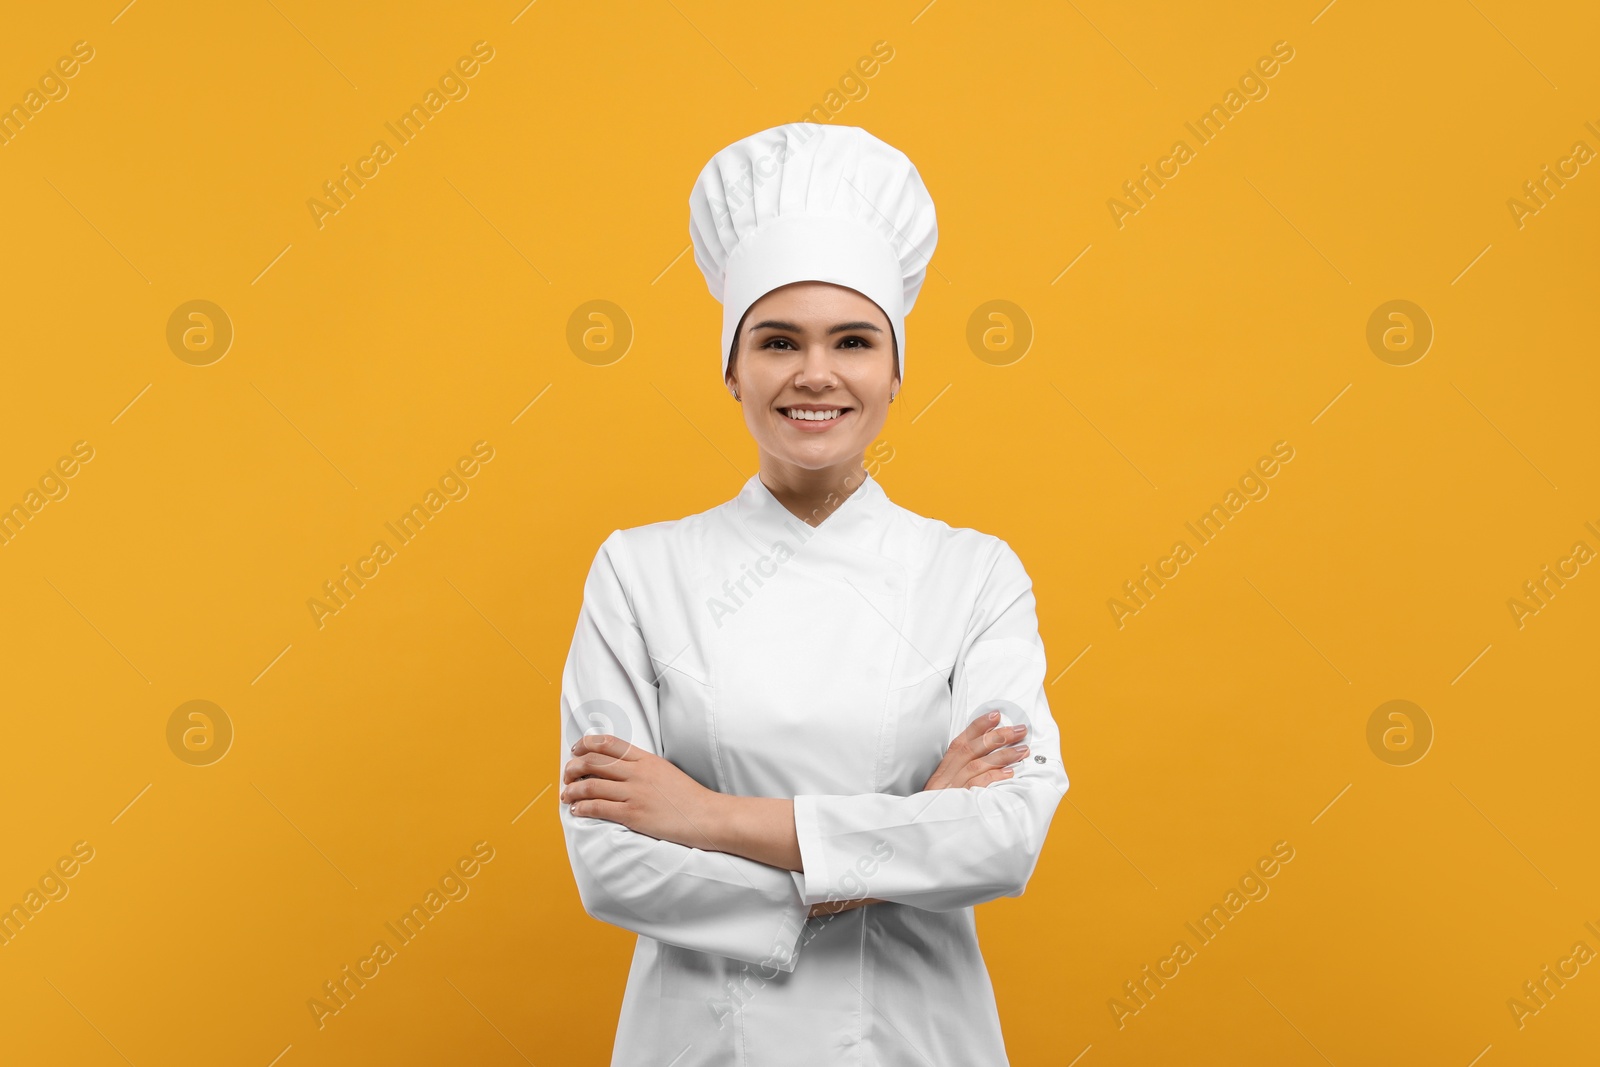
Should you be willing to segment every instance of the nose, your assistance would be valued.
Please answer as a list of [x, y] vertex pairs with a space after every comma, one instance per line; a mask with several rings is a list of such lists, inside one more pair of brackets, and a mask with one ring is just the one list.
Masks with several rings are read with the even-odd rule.
[[803, 351], [801, 365], [796, 375], [795, 384], [797, 388], [820, 390], [829, 388], [838, 384], [838, 378], [831, 351], [825, 342], [807, 346]]

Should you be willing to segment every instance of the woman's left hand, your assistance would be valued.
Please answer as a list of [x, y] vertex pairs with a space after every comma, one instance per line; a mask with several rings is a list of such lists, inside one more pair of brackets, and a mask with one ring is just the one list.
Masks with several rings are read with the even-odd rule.
[[585, 734], [574, 747], [574, 758], [564, 766], [560, 802], [572, 804], [571, 815], [612, 821], [650, 837], [705, 850], [718, 851], [715, 841], [718, 793], [702, 786], [672, 763], [610, 734]]

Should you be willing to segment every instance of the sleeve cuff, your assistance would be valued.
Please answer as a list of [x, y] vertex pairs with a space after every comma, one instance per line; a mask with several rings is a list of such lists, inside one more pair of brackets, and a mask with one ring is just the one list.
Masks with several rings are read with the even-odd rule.
[[786, 911], [774, 936], [770, 952], [757, 966], [770, 967], [785, 973], [792, 972], [796, 966], [810, 907], [804, 900], [804, 888], [803, 875], [799, 872], [789, 872], [796, 890], [795, 896], [791, 898], [791, 907]]
[[795, 872], [797, 884], [800, 888], [802, 903], [807, 907], [828, 900], [830, 879], [818, 821], [817, 805], [822, 798], [816, 795], [794, 796], [793, 803], [796, 833], [804, 872]]

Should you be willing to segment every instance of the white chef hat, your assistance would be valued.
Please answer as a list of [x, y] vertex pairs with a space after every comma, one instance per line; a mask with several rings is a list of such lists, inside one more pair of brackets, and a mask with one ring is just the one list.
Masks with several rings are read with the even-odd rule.
[[751, 305], [771, 290], [798, 281], [822, 281], [855, 289], [878, 305], [891, 324], [897, 346], [899, 376], [904, 380], [905, 339], [903, 321], [915, 302], [938, 237], [934, 204], [915, 167], [904, 154], [860, 128], [801, 122], [785, 124], [746, 137], [717, 152], [703, 168], [690, 194], [690, 232], [696, 260], [712, 294], [724, 305], [721, 357], [724, 378], [738, 325]]

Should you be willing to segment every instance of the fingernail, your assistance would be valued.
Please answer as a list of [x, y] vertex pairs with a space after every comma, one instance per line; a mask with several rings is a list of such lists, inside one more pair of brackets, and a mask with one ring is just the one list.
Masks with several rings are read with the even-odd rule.
[[1001, 714], [997, 711], [989, 713], [987, 717], [989, 721], [993, 722], [998, 720]]
[[1019, 746], [1018, 751], [1020, 756], [1026, 756], [1030, 751], [1029, 747], [1024, 745], [1025, 746]]
[[1022, 724], [1011, 727], [1013, 733], [1019, 736], [1026, 731], [1026, 726]]

